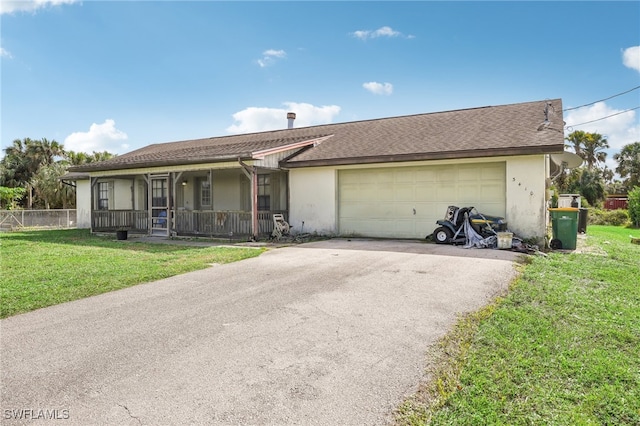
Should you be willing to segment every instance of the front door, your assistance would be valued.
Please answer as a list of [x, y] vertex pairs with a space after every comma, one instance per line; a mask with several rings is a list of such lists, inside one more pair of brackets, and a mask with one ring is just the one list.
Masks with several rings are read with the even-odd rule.
[[168, 175], [163, 177], [151, 177], [151, 235], [169, 235], [169, 199], [168, 195], [169, 181]]

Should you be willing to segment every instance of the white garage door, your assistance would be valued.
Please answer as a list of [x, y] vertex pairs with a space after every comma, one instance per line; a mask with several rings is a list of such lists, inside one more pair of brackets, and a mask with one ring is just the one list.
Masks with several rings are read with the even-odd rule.
[[436, 228], [436, 220], [442, 219], [449, 205], [475, 207], [482, 213], [505, 217], [505, 162], [473, 164], [345, 170], [339, 170], [339, 230], [341, 235], [399, 238], [424, 238]]

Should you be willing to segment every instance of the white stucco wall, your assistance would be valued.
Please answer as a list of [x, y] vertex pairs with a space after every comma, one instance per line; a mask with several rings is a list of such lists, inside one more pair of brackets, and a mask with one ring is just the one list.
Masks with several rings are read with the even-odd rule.
[[76, 224], [77, 228], [89, 229], [91, 226], [91, 192], [90, 179], [84, 180], [76, 180]]
[[506, 219], [512, 231], [522, 238], [543, 237], [546, 232], [546, 218], [547, 210], [545, 181], [547, 176], [547, 159], [545, 155], [531, 155], [533, 156], [510, 157], [506, 164]]
[[241, 192], [240, 185], [240, 177], [239, 173], [235, 171], [229, 172], [218, 172], [213, 175], [213, 210], [241, 210], [240, 196]]
[[110, 209], [119, 210], [129, 210], [133, 209], [132, 200], [132, 191], [133, 179], [117, 179], [113, 181], [114, 185], [113, 198], [113, 205], [110, 204]]
[[[344, 168], [395, 167], [427, 165], [442, 165], [460, 163], [478, 163], [504, 161], [506, 165], [506, 193], [505, 218], [511, 231], [523, 238], [542, 238], [546, 232], [546, 195], [545, 180], [547, 176], [547, 160], [545, 154], [510, 157], [494, 157], [483, 159], [448, 160], [424, 162], [412, 162], [392, 164], [377, 164], [339, 167]], [[337, 167], [316, 167], [318, 168], [294, 169], [290, 170], [289, 178], [290, 184], [290, 223], [296, 231], [301, 229], [302, 221], [304, 221], [304, 231], [331, 235], [336, 234], [338, 229], [337, 206], [338, 194]]]
[[[337, 227], [337, 170], [333, 168], [306, 168], [304, 169], [292, 169], [289, 174], [290, 196], [289, 224], [293, 227], [293, 232], [311, 232], [315, 231], [324, 235], [332, 235], [336, 233]], [[301, 227], [304, 220], [304, 228]]]

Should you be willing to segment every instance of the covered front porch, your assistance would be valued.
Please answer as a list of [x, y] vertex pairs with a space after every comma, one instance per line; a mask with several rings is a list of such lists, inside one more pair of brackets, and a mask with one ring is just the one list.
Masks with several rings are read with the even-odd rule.
[[184, 167], [180, 170], [169, 170], [162, 172], [158, 170], [141, 171], [137, 173], [121, 171], [91, 177], [91, 195], [92, 199], [91, 228], [93, 232], [114, 232], [125, 229], [132, 233], [162, 236], [201, 236], [244, 239], [267, 238], [273, 230], [273, 213], [279, 213], [288, 218], [288, 176], [286, 171], [273, 168], [261, 168], [238, 161], [209, 167]]

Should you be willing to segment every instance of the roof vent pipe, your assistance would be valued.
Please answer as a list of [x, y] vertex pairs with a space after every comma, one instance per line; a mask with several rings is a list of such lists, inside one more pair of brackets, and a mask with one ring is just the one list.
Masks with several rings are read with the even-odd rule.
[[292, 112], [288, 112], [287, 115], [288, 125], [288, 129], [292, 129], [293, 127], [294, 121], [296, 117], [296, 114]]

